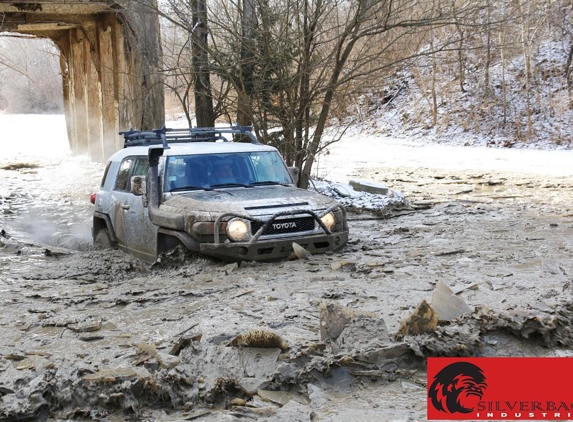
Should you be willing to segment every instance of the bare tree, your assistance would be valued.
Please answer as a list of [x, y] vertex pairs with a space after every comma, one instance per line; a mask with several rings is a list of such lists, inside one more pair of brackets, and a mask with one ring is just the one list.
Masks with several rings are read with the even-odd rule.
[[192, 112], [193, 103], [191, 94], [193, 90], [194, 73], [191, 64], [191, 55], [189, 41], [189, 33], [180, 31], [180, 28], [165, 20], [162, 25], [162, 41], [164, 61], [163, 62], [163, 71], [165, 75], [164, 82], [169, 92], [176, 97], [184, 113], [189, 126], [192, 126], [193, 117]]
[[240, 11], [241, 23], [241, 28], [240, 59], [238, 69], [239, 74], [236, 83], [238, 86], [237, 123], [248, 126], [253, 124], [253, 113], [254, 75], [255, 62], [256, 58], [254, 53], [255, 47], [256, 18], [254, 0], [242, 0], [242, 10]]
[[0, 38], [0, 98], [3, 98], [1, 107], [12, 113], [62, 113], [63, 107], [62, 84], [59, 65], [59, 52], [56, 46], [48, 40], [25, 36], [11, 34]]
[[[425, 86], [432, 126], [445, 122], [438, 111], [444, 102], [450, 99], [453, 85], [444, 80], [443, 74], [453, 73], [460, 93], [476, 98], [476, 108], [465, 110], [466, 114], [475, 116], [476, 122], [488, 122], [487, 115], [497, 107], [502, 111], [504, 121], [518, 122], [519, 104], [512, 103], [506, 81], [508, 66], [519, 52], [524, 58], [526, 70], [524, 74], [527, 121], [528, 133], [532, 132], [532, 112], [543, 97], [534, 93], [534, 64], [531, 59], [541, 28], [532, 22], [545, 22], [539, 4], [553, 13], [570, 8], [570, 0], [562, 0], [562, 6], [543, 0], [535, 0], [526, 5], [522, 1], [504, 0], [494, 5], [491, 1], [439, 0], [431, 2], [376, 0], [352, 0], [344, 2], [328, 0], [212, 0], [208, 4], [209, 44], [209, 68], [215, 87], [226, 86], [225, 96], [214, 92], [215, 104], [230, 123], [236, 111], [239, 123], [252, 123], [259, 136], [264, 142], [278, 146], [288, 163], [302, 168], [300, 186], [307, 187], [316, 156], [336, 138], [324, 133], [331, 123], [332, 110], [337, 109], [337, 117], [349, 112], [349, 106], [363, 98], [363, 107], [368, 107], [368, 94], [377, 90], [377, 84], [392, 85], [386, 78], [395, 78], [390, 70], [413, 59], [423, 64], [416, 72], [421, 86]], [[170, 4], [179, 10], [168, 17], [173, 23], [189, 30], [189, 26], [184, 22], [186, 3], [170, 0]], [[353, 118], [341, 117], [340, 122], [352, 122]], [[571, 79], [567, 70], [567, 82]]]
[[[479, 6], [476, 2], [449, 4], [438, 1], [428, 5], [406, 0], [397, 2], [356, 0], [342, 3], [328, 0], [296, 0], [282, 1], [258, 0], [256, 4], [257, 20], [255, 43], [246, 43], [241, 28], [232, 22], [241, 22], [237, 15], [242, 9], [233, 2], [212, 1], [211, 26], [213, 40], [211, 54], [217, 65], [215, 70], [221, 78], [232, 80], [239, 96], [245, 95], [244, 75], [254, 75], [252, 102], [257, 119], [255, 126], [266, 140], [277, 144], [289, 162], [303, 168], [299, 186], [307, 187], [315, 158], [324, 146], [323, 138], [337, 92], [356, 79], [374, 74], [414, 55], [427, 54], [440, 50], [451, 44], [451, 40], [420, 49], [427, 37], [427, 31], [433, 27], [442, 27], [456, 22], [459, 26], [469, 11]], [[282, 137], [277, 139], [268, 133], [274, 120], [282, 130]], [[244, 54], [237, 55], [236, 51], [251, 51], [246, 61]], [[402, 56], [389, 53], [397, 51], [401, 47]], [[229, 70], [231, 63], [237, 68], [236, 72]], [[402, 48], [409, 42], [411, 48]]]
[[203, 127], [211, 127], [215, 126], [215, 117], [213, 109], [213, 102], [211, 89], [210, 74], [208, 59], [207, 43], [208, 35], [206, 0], [192, 0], [191, 3], [193, 28], [191, 32], [192, 58], [192, 63], [194, 74], [195, 112], [198, 126]]
[[565, 79], [568, 88], [569, 104], [569, 108], [573, 110], [573, 2], [570, 0], [563, 0], [561, 3], [557, 13], [556, 26], [559, 30], [561, 36], [567, 44], [567, 58], [564, 71]]

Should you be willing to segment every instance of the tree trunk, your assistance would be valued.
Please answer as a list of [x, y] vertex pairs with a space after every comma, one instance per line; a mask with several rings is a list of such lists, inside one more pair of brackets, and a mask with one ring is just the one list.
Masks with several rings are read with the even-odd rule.
[[340, 40], [339, 45], [339, 50], [343, 50], [342, 54], [336, 55], [339, 57], [335, 64], [325, 95], [313, 138], [309, 146], [305, 163], [301, 173], [298, 186], [305, 189], [308, 188], [313, 163], [320, 146], [320, 144], [332, 103], [332, 101], [338, 85], [340, 75], [349, 56], [352, 51], [358, 38], [352, 38], [344, 48], [342, 46], [344, 39]]
[[211, 93], [211, 89], [207, 47], [207, 37], [208, 33], [207, 26], [206, 0], [192, 0], [193, 29], [191, 34], [192, 56], [192, 65], [194, 73], [194, 81], [195, 113], [198, 127], [215, 127], [215, 118], [213, 108], [213, 101]]
[[[300, 66], [300, 88], [298, 102], [298, 109], [296, 110], [295, 133], [295, 165], [298, 167], [302, 165], [307, 155], [306, 147], [308, 143], [308, 132], [310, 116], [310, 83], [311, 47], [314, 40], [314, 35], [316, 28], [316, 23], [313, 16], [313, 21], [309, 23], [308, 12], [308, 1], [305, 0], [304, 5], [303, 27], [304, 47], [304, 52], [302, 56], [302, 62]], [[315, 7], [319, 8], [320, 4]]]
[[573, 109], [573, 82], [571, 76], [572, 71], [571, 67], [573, 60], [573, 41], [569, 47], [569, 51], [567, 61], [565, 67], [565, 71], [566, 83], [568, 88], [569, 102], [569, 109]]
[[239, 64], [240, 75], [237, 111], [237, 122], [241, 125], [252, 125], [253, 116], [252, 107], [252, 94], [254, 89], [253, 82], [254, 49], [255, 47], [253, 38], [256, 20], [253, 0], [243, 0], [242, 26], [241, 61]]
[[506, 60], [505, 56], [503, 43], [501, 31], [499, 35], [500, 53], [500, 59], [502, 74], [502, 92], [503, 114], [503, 128], [505, 129], [507, 122], [508, 107], [507, 94], [506, 71]]
[[465, 87], [465, 76], [464, 53], [464, 33], [460, 25], [457, 22], [455, 26], [459, 36], [459, 39], [457, 51], [459, 72], [459, 85], [461, 94], [466, 92]]
[[[489, 25], [487, 25], [486, 32], [486, 58], [484, 74], [484, 99], [489, 98], [490, 94], [490, 78], [491, 56], [491, 31]], [[487, 3], [487, 22], [491, 22], [491, 9], [489, 1]]]
[[[438, 121], [437, 117], [438, 113], [438, 106], [436, 86], [437, 63], [436, 58], [436, 54], [433, 54], [431, 58], [432, 62], [431, 85], [431, 98], [432, 100], [431, 105], [432, 127], [436, 126]], [[434, 33], [433, 28], [430, 32], [430, 45], [432, 52], [434, 49]]]

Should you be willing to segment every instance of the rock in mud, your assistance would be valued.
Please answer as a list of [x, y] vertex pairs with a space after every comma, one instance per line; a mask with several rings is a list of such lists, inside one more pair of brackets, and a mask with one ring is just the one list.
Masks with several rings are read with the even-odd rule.
[[330, 268], [334, 271], [342, 270], [355, 271], [356, 269], [356, 262], [350, 261], [339, 261], [337, 262], [331, 263]]
[[90, 342], [98, 341], [104, 339], [104, 336], [96, 334], [83, 334], [79, 336], [79, 338], [81, 341]]
[[345, 184], [339, 183], [335, 183], [331, 185], [332, 190], [342, 197], [346, 198], [355, 197], [357, 196], [357, 194], [352, 187], [352, 186]]
[[[573, 347], [573, 329], [570, 322], [573, 318], [573, 301], [557, 307], [554, 313], [527, 311], [507, 311], [501, 312], [481, 307], [469, 315], [463, 315], [447, 326], [439, 327], [433, 332], [407, 336], [405, 340], [410, 348], [419, 356], [471, 356], [485, 351], [484, 346], [488, 346], [487, 341], [484, 340], [489, 333], [504, 333], [511, 336], [518, 341], [534, 341], [537, 346], [553, 347]], [[495, 354], [503, 354], [503, 350], [496, 349]]]
[[137, 373], [131, 369], [127, 368], [117, 368], [115, 369], [102, 369], [92, 374], [85, 375], [83, 378], [85, 381], [96, 382], [114, 382], [117, 380], [123, 380], [132, 378], [137, 377]]
[[29, 369], [34, 370], [39, 370], [52, 369], [55, 367], [54, 363], [42, 357], [38, 356], [32, 356], [27, 358], [16, 363], [16, 370], [25, 370]]
[[359, 311], [352, 308], [346, 307], [333, 302], [322, 302], [319, 307], [320, 329], [321, 341], [332, 340], [336, 340], [353, 318], [380, 318], [375, 313]]
[[415, 351], [410, 344], [402, 343], [393, 343], [382, 347], [372, 348], [360, 352], [357, 358], [366, 363], [374, 364], [370, 369], [366, 368], [361, 370], [355, 369], [351, 372], [355, 375], [366, 376], [374, 376], [386, 379], [393, 380], [397, 379], [396, 371], [400, 368], [416, 367], [419, 363], [419, 359], [415, 359]]
[[172, 347], [169, 352], [170, 355], [178, 356], [181, 350], [185, 348], [191, 346], [192, 342], [197, 341], [197, 342], [201, 341], [202, 333], [195, 333], [190, 335], [181, 337], [176, 341]]
[[404, 393], [415, 392], [425, 389], [419, 385], [403, 380], [401, 382], [401, 386], [402, 390]]
[[298, 403], [297, 401], [291, 400], [287, 404], [277, 411], [278, 412], [267, 420], [270, 422], [307, 422], [311, 420], [311, 415], [312, 411], [309, 406]]
[[44, 249], [44, 255], [48, 257], [50, 257], [59, 258], [63, 256], [70, 255], [72, 252], [63, 248], [59, 248], [52, 247], [48, 248]]
[[360, 354], [361, 351], [369, 349], [383, 347], [389, 344], [390, 340], [385, 322], [382, 318], [378, 317], [372, 318], [354, 317], [349, 320], [344, 329], [336, 341], [337, 348], [333, 348], [334, 353], [355, 351], [353, 352]]
[[436, 330], [439, 318], [438, 315], [430, 305], [424, 299], [409, 317], [403, 322], [398, 334], [401, 335], [414, 335], [432, 332]]
[[277, 348], [282, 350], [283, 352], [289, 349], [288, 343], [278, 334], [272, 331], [264, 329], [254, 329], [241, 334], [240, 334], [230, 341], [228, 345], [236, 347], [268, 348]]
[[157, 352], [155, 344], [148, 344], [142, 343], [137, 346], [136, 355], [136, 360], [135, 365], [139, 365], [144, 363], [156, 357], [157, 356]]
[[275, 374], [278, 360], [281, 350], [277, 348], [228, 347], [212, 344], [194, 343], [193, 345], [182, 350], [180, 354], [181, 363], [177, 369], [179, 376], [194, 380], [199, 388], [197, 393], [200, 400], [212, 401], [225, 392], [241, 390], [248, 395], [253, 395], [260, 389], [266, 387]]
[[313, 258], [313, 255], [303, 247], [294, 241], [292, 244], [294, 258], [303, 260], [309, 260]]
[[235, 262], [233, 262], [217, 269], [219, 270], [217, 271], [224, 272], [226, 276], [227, 275], [231, 274], [234, 271], [239, 268], [239, 264]]
[[279, 391], [259, 390], [257, 394], [264, 400], [272, 402], [277, 404], [281, 406], [285, 405], [292, 400], [302, 404], [309, 404], [309, 400], [305, 397], [299, 394], [287, 391]]
[[73, 324], [68, 324], [66, 327], [75, 332], [82, 333], [99, 331], [102, 327], [102, 320], [98, 318], [89, 318], [84, 321], [79, 323]]
[[26, 359], [26, 356], [22, 354], [16, 353], [10, 353], [4, 356], [4, 358], [8, 360], [19, 361]]
[[246, 406], [247, 402], [243, 399], [237, 398], [235, 398], [231, 400], [229, 404], [232, 406]]
[[431, 308], [438, 314], [438, 322], [449, 322], [462, 315], [471, 313], [472, 311], [470, 307], [459, 297], [455, 295], [453, 291], [443, 282], [440, 279], [437, 283], [432, 295]]
[[166, 353], [157, 353], [155, 357], [162, 368], [168, 369], [172, 368], [176, 366], [180, 363], [180, 359], [176, 356]]
[[246, 377], [248, 378], [243, 378], [239, 380], [238, 385], [244, 393], [250, 396], [254, 396], [259, 390], [268, 386], [270, 382], [270, 380], [266, 378], [262, 378]]
[[359, 180], [354, 179], [349, 181], [350, 186], [357, 191], [371, 193], [371, 194], [386, 195], [388, 194], [389, 188], [382, 184], [374, 182], [375, 181]]

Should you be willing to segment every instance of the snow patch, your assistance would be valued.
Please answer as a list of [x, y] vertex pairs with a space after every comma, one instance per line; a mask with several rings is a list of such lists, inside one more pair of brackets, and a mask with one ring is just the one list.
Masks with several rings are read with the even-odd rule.
[[334, 182], [323, 180], [312, 180], [311, 187], [320, 193], [335, 199], [349, 211], [358, 212], [368, 211], [380, 215], [390, 214], [392, 210], [398, 208], [402, 209], [408, 206], [405, 196], [401, 192], [389, 190], [387, 195], [382, 195], [356, 191], [353, 187], [348, 184]]

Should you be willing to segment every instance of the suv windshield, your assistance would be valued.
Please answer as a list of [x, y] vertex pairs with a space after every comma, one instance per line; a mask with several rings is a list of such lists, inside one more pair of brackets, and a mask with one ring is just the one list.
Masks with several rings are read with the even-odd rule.
[[167, 157], [165, 172], [165, 191], [201, 189], [206, 190], [222, 187], [242, 186], [249, 187], [260, 185], [284, 184], [294, 184], [290, 174], [279, 154], [275, 151], [259, 152], [211, 154], [197, 155], [180, 155]]

